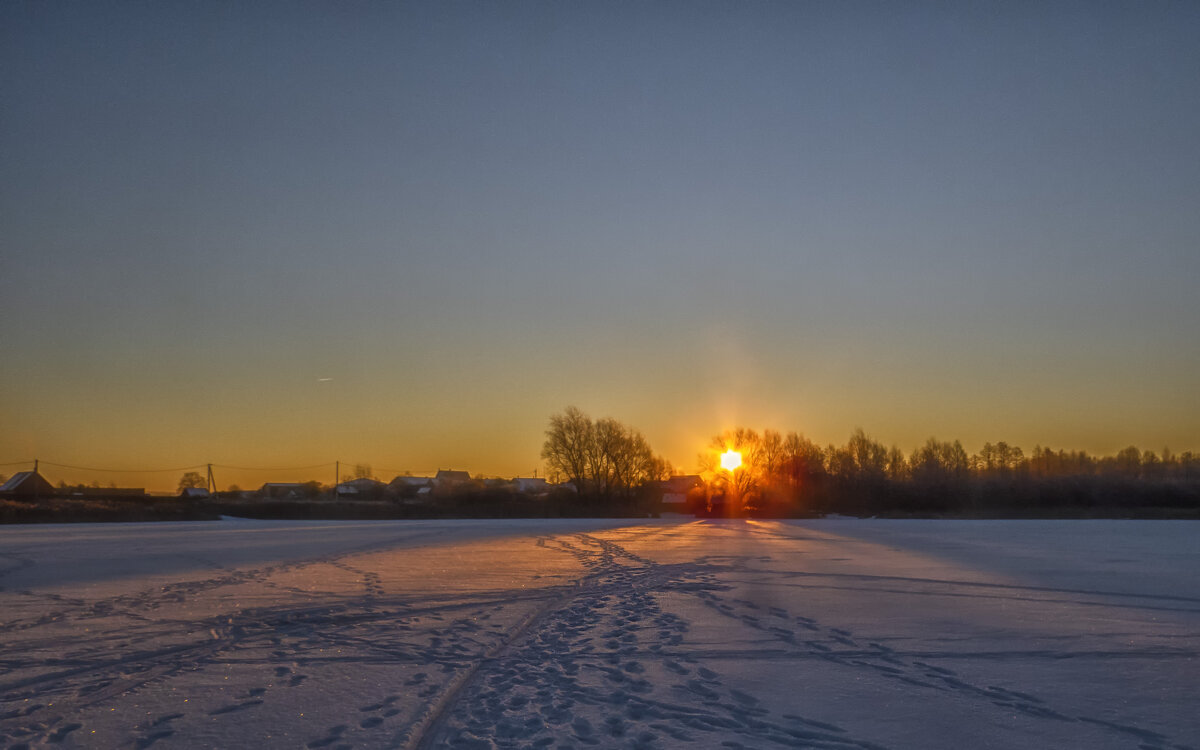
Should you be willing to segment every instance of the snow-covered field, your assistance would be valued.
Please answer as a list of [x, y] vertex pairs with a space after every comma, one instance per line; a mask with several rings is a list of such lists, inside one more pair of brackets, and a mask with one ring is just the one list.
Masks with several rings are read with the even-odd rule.
[[225, 522], [173, 524], [0, 527], [0, 747], [178, 748], [679, 747], [720, 748], [1200, 748], [1200, 524], [1189, 522], [824, 521], [613, 521]]

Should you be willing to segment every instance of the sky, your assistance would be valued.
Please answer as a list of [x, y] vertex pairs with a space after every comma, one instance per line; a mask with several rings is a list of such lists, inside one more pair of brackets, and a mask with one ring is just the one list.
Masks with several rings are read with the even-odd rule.
[[[821, 444], [843, 444], [855, 427], [906, 452], [932, 436], [976, 450], [986, 441], [1114, 453], [1122, 447], [1200, 449], [1200, 5], [1192, 3], [956, 3], [610, 2], [269, 3], [1, 3], [0, 18], [0, 464], [33, 460], [104, 469], [168, 469], [205, 463], [270, 469], [367, 462], [380, 474], [452, 468], [505, 477], [535, 471], [549, 416], [570, 405], [638, 427], [657, 451], [688, 471], [711, 436], [731, 426], [800, 432]], [[173, 488], [178, 473], [84, 475], [47, 467], [47, 477]], [[217, 484], [316, 477], [325, 470], [260, 474], [223, 470]]]

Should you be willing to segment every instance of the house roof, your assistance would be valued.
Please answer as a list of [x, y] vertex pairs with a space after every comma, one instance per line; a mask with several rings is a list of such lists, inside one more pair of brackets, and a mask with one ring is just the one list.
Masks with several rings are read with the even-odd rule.
[[35, 470], [30, 470], [16, 473], [0, 486], [0, 492], [15, 492], [28, 482], [35, 492], [41, 488], [54, 489], [51, 484]]
[[34, 471], [23, 471], [15, 474], [11, 477], [2, 485], [0, 485], [0, 492], [12, 491], [34, 474]]
[[356, 478], [358, 479], [349, 480], [342, 482], [338, 485], [339, 490], [346, 488], [367, 489], [383, 486], [383, 482], [370, 478]]
[[519, 491], [526, 492], [533, 490], [544, 490], [549, 488], [547, 480], [543, 477], [515, 477], [511, 482]]
[[663, 483], [663, 487], [671, 492], [681, 493], [685, 493], [694, 488], [704, 487], [703, 479], [698, 475], [678, 475], [671, 477]]
[[390, 483], [390, 486], [424, 486], [433, 481], [432, 477], [403, 475], [395, 477]]
[[438, 481], [449, 481], [466, 482], [470, 480], [469, 472], [465, 471], [439, 470], [435, 478]]

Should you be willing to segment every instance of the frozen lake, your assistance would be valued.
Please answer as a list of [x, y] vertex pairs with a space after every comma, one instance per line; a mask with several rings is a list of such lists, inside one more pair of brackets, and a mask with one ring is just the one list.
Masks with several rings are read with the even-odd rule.
[[174, 748], [807, 747], [833, 750], [959, 748], [1200, 748], [1200, 523], [1139, 521], [904, 521], [829, 519], [808, 521], [558, 521], [275, 522], [230, 520], [212, 523], [3, 527], [0, 535], [0, 747]]

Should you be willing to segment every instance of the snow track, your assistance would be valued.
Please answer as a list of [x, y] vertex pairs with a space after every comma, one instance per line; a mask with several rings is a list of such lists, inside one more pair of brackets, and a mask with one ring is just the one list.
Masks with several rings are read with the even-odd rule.
[[614, 523], [530, 521], [384, 524], [211, 524], [0, 529], [0, 748], [93, 747], [521, 748], [797, 747], [824, 750], [965, 747], [1072, 747], [1177, 750], [1200, 747], [1200, 725], [1191, 707], [1200, 691], [1200, 592], [1192, 574], [1200, 565], [1193, 524], [1075, 526], [1072, 543], [1030, 544], [1031, 531], [1059, 539], [1059, 528], [943, 522], [669, 522], [621, 527]]

